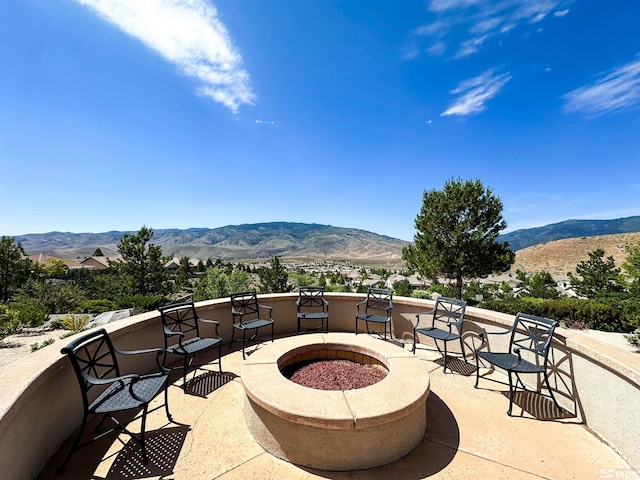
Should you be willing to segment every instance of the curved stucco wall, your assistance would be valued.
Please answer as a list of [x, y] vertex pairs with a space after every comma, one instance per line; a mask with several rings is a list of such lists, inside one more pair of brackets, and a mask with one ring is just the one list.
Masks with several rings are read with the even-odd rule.
[[[79, 424], [81, 419], [81, 401], [70, 362], [58, 351], [74, 337], [69, 337], [0, 369], [0, 465], [5, 479], [21, 479], [34, 478], [47, 461]], [[563, 373], [569, 380], [569, 393], [561, 396], [561, 404], [571, 410], [597, 434], [614, 448], [636, 469], [640, 469], [640, 452], [637, 448], [637, 433], [640, 429], [640, 411], [636, 406], [640, 404], [640, 355], [618, 350], [575, 331], [556, 330], [554, 350]], [[163, 340], [158, 312], [149, 312], [108, 324], [106, 328], [118, 349], [134, 349], [162, 346]], [[355, 325], [355, 303], [363, 299], [363, 294], [329, 293], [325, 295], [330, 303], [330, 332], [353, 332]], [[393, 310], [394, 336], [410, 342], [416, 312], [428, 310], [433, 305], [432, 301], [395, 297]], [[471, 346], [475, 340], [474, 332], [481, 330], [503, 330], [511, 325], [514, 316], [469, 307], [466, 314], [465, 343]], [[272, 306], [278, 334], [294, 333], [297, 329], [295, 302], [296, 294], [259, 295], [259, 302]], [[230, 339], [232, 321], [228, 298], [197, 303], [198, 312], [203, 318], [220, 320], [220, 333], [225, 340]], [[150, 355], [147, 364], [123, 365], [123, 371], [132, 368], [142, 372], [152, 369], [154, 359]], [[501, 345], [497, 344], [491, 348], [499, 349]]]

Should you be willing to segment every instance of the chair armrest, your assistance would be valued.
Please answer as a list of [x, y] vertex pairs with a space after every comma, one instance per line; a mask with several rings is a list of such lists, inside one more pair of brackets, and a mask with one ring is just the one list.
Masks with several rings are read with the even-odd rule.
[[232, 315], [234, 316], [238, 316], [242, 317], [244, 314], [243, 312], [239, 311], [232, 306], [231, 311], [232, 309]]
[[482, 341], [482, 342], [479, 347], [475, 349], [476, 352], [483, 348], [487, 343], [488, 338], [486, 338], [487, 336], [492, 335], [502, 335], [506, 334], [511, 333], [511, 329], [501, 332], [478, 332], [478, 335]]
[[257, 304], [259, 308], [263, 308], [267, 310], [268, 310], [269, 318], [270, 320], [274, 320], [272, 318], [272, 313], [273, 307], [265, 305], [259, 303]]
[[204, 323], [208, 323], [212, 324], [219, 325], [219, 321], [213, 320], [205, 319], [198, 317], [198, 321], [200, 321]]
[[177, 335], [184, 336], [184, 333], [179, 331], [172, 331], [165, 325], [163, 325], [163, 327], [164, 335], [168, 336]]
[[119, 354], [126, 355], [131, 355], [148, 353], [152, 353], [163, 354], [165, 349], [161, 348], [144, 349], [138, 350], [130, 350], [126, 351], [124, 350], [120, 350], [114, 347], [114, 351]]
[[215, 332], [218, 337], [220, 337], [218, 329], [219, 329], [220, 321], [205, 319], [198, 317], [198, 321], [208, 324], [214, 325], [215, 327]]
[[118, 381], [123, 381], [129, 379], [133, 381], [138, 380], [142, 377], [138, 374], [131, 374], [101, 379], [89, 375], [83, 371], [80, 371], [82, 377], [88, 382], [94, 385], [108, 385], [114, 383]]

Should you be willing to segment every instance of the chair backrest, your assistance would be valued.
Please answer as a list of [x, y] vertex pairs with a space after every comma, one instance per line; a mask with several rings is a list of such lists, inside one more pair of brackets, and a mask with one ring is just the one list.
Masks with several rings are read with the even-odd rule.
[[[186, 335], [192, 333], [199, 338], [198, 316], [193, 302], [184, 302], [159, 308], [163, 325], [172, 332], [181, 332]], [[167, 346], [167, 335], [165, 335], [165, 349]]]
[[556, 321], [546, 318], [519, 312], [516, 316], [512, 329], [510, 341], [510, 352], [513, 353], [516, 348], [530, 352], [543, 358], [546, 363], [548, 355], [550, 344], [552, 340], [554, 331], [557, 325]]
[[[253, 319], [259, 316], [259, 308], [256, 290], [248, 291], [235, 293], [230, 296], [233, 316], [240, 314], [241, 320], [239, 321], [243, 322], [249, 319]], [[233, 313], [234, 311], [239, 313]]]
[[321, 308], [323, 312], [325, 310], [324, 293], [324, 287], [314, 286], [301, 286], [299, 289], [299, 296], [297, 304], [299, 310], [302, 308], [307, 308], [316, 309]]
[[390, 307], [392, 307], [393, 290], [384, 289], [378, 288], [368, 288], [366, 303], [365, 305], [367, 313], [370, 309], [377, 310], [386, 311]]
[[115, 349], [108, 335], [104, 329], [98, 329], [80, 337], [61, 349], [61, 353], [68, 356], [72, 364], [81, 389], [85, 409], [88, 408], [89, 402], [88, 393], [94, 385], [88, 381], [83, 375], [88, 375], [95, 378], [104, 379], [120, 376], [120, 372], [116, 356]]
[[442, 297], [438, 297], [433, 312], [433, 325], [435, 326], [436, 321], [447, 323], [455, 323], [455, 326], [460, 330], [463, 323], [467, 302], [463, 300], [452, 298]]

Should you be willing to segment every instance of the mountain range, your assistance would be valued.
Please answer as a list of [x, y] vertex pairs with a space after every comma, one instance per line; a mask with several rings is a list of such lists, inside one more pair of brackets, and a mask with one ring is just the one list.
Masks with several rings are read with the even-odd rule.
[[[218, 258], [226, 261], [266, 259], [277, 255], [287, 259], [365, 260], [372, 262], [396, 262], [401, 260], [402, 246], [409, 245], [406, 241], [357, 229], [314, 224], [282, 222], [246, 224], [209, 229], [203, 228], [155, 230], [151, 243], [161, 246], [165, 255], [203, 259]], [[640, 232], [640, 216], [608, 220], [570, 220], [541, 227], [514, 231], [500, 236], [499, 241], [508, 241], [514, 251], [535, 245], [562, 239], [634, 232]], [[126, 232], [111, 231], [103, 233], [79, 233], [57, 232], [16, 236], [14, 240], [21, 242], [27, 253], [34, 254], [43, 253], [60, 258], [74, 259], [90, 256], [99, 247], [105, 256], [116, 256], [118, 242]]]

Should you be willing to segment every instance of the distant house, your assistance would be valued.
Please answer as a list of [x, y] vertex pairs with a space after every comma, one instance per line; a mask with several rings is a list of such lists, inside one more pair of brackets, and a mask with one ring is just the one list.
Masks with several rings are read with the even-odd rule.
[[[173, 257], [172, 259], [165, 263], [164, 267], [169, 270], [175, 270], [179, 268], [181, 264], [181, 258], [177, 257]], [[190, 269], [191, 268], [196, 268], [200, 260], [193, 258], [189, 260]]]
[[104, 256], [91, 256], [86, 258], [80, 262], [82, 267], [87, 269], [94, 270], [101, 270], [106, 269], [109, 265], [109, 261], [120, 261], [120, 257], [112, 257], [112, 258]]

